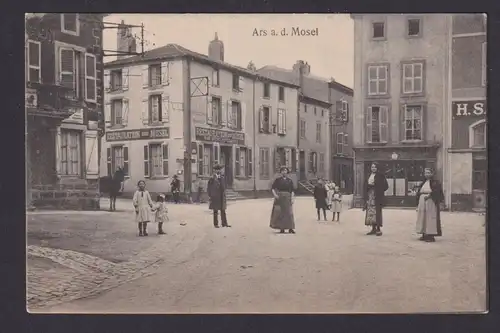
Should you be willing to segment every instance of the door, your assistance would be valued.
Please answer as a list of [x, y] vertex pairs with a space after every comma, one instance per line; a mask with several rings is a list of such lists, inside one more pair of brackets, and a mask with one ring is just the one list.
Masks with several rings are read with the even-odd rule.
[[221, 160], [223, 164], [224, 175], [227, 187], [230, 188], [233, 186], [233, 175], [232, 164], [233, 166], [232, 159], [232, 147], [225, 146], [221, 146]]
[[486, 195], [487, 185], [487, 159], [484, 157], [479, 157], [473, 156], [472, 174], [472, 199], [473, 201], [472, 206], [473, 210], [478, 211], [484, 211], [486, 208], [486, 203], [487, 199]]
[[306, 178], [306, 166], [305, 157], [305, 153], [304, 151], [300, 151], [299, 154], [299, 174], [300, 180], [305, 180]]

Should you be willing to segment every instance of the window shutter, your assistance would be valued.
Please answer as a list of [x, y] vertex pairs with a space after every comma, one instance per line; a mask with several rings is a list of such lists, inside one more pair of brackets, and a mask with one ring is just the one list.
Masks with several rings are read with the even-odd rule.
[[198, 144], [198, 175], [203, 175], [203, 146], [202, 144]]
[[236, 176], [240, 176], [240, 149], [239, 147], [235, 147], [235, 174]]
[[245, 87], [245, 79], [241, 76], [239, 76], [239, 91], [242, 92], [243, 92], [243, 91]]
[[111, 152], [111, 148], [107, 148], [107, 170], [108, 176], [113, 176], [112, 173], [112, 165]]
[[366, 142], [370, 143], [371, 141], [372, 143], [372, 107], [368, 107], [367, 109], [366, 116], [366, 121], [365, 132]]
[[122, 71], [122, 90], [128, 90], [129, 86], [129, 68], [123, 68]]
[[143, 99], [142, 104], [142, 121], [144, 125], [150, 124], [149, 123], [149, 100], [147, 99]]
[[272, 115], [273, 115], [272, 111], [272, 107], [270, 105], [268, 108], [269, 112], [268, 113], [268, 132], [271, 133], [272, 133], [272, 129], [273, 121], [272, 123], [273, 118]]
[[222, 99], [220, 101], [220, 111], [221, 125], [223, 126], [227, 126], [227, 103], [224, 103]]
[[162, 85], [169, 85], [169, 62], [162, 62], [161, 65], [161, 81]]
[[341, 101], [336, 101], [336, 105], [335, 120], [341, 119], [343, 107], [343, 102]]
[[233, 128], [232, 111], [232, 101], [230, 100], [228, 100], [227, 103], [226, 115], [227, 119], [227, 127], [229, 128]]
[[380, 107], [380, 141], [383, 142], [387, 142], [388, 140], [388, 108], [386, 107]]
[[129, 155], [128, 148], [129, 147], [125, 146], [123, 148], [123, 157], [124, 163], [123, 167], [124, 169], [125, 175], [129, 176], [130, 171], [129, 170]]
[[218, 143], [213, 143], [213, 154], [212, 158], [213, 162], [212, 164], [214, 165], [219, 163], [220, 157], [220, 147]]
[[282, 119], [282, 130], [284, 135], [286, 135], [286, 110], [284, 109], [282, 109], [283, 114]]
[[147, 65], [143, 65], [142, 68], [142, 82], [143, 88], [149, 87], [149, 66]]
[[345, 116], [345, 120], [344, 120], [346, 123], [349, 122], [349, 103], [346, 103], [346, 109]]
[[127, 126], [128, 124], [129, 104], [129, 100], [125, 98], [122, 101], [123, 105], [122, 110], [122, 124], [123, 126]]
[[[168, 144], [163, 144], [162, 146], [162, 150], [163, 168], [163, 175], [166, 176], [169, 174], [168, 159], [169, 157]], [[191, 163], [190, 160], [189, 163]]]
[[104, 78], [103, 76], [104, 84], [104, 88], [105, 92], [109, 92], [111, 89], [111, 72], [108, 70], [104, 70]]
[[145, 177], [149, 177], [150, 173], [149, 174], [150, 169], [149, 162], [149, 145], [145, 145], [144, 148], [144, 153], [143, 157], [144, 161], [144, 175]]
[[345, 148], [349, 145], [348, 142], [348, 134], [344, 134], [344, 138], [343, 145], [344, 146], [343, 148], [345, 151]]
[[239, 116], [238, 118], [237, 127], [239, 130], [243, 130], [245, 126], [246, 108], [246, 103], [242, 101], [240, 104]]
[[262, 105], [259, 109], [259, 132], [262, 133], [264, 132], [264, 111]]
[[162, 122], [165, 123], [169, 122], [169, 106], [170, 108], [169, 96], [163, 96], [162, 101], [162, 110], [161, 108], [162, 114]]
[[105, 125], [106, 127], [110, 127], [111, 125], [111, 111], [112, 113], [111, 107], [111, 103], [109, 102], [108, 101], [105, 105], [104, 115], [105, 119]]
[[214, 101], [212, 100], [207, 102], [206, 119], [207, 124], [213, 124], [213, 109]]
[[60, 85], [73, 89], [75, 84], [74, 75], [74, 62], [75, 60], [74, 55], [74, 51], [71, 49], [65, 49], [61, 48], [60, 51], [60, 78], [59, 76], [60, 81]]
[[292, 168], [291, 149], [292, 148], [286, 148], [285, 151], [285, 166], [291, 170]]
[[278, 167], [278, 162], [277, 164], [276, 159], [277, 153], [276, 148], [274, 148], [273, 151], [272, 155], [273, 161], [272, 168], [273, 166], [273, 173], [276, 172], [276, 171]]
[[248, 168], [247, 176], [252, 176], [253, 174], [253, 152], [252, 148], [248, 148], [247, 152], [248, 152], [247, 160]]

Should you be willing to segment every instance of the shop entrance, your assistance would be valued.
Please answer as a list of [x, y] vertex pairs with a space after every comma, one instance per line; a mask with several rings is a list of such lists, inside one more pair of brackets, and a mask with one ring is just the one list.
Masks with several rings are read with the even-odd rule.
[[232, 164], [233, 166], [232, 153], [232, 146], [225, 146], [221, 145], [220, 148], [220, 162], [223, 168], [223, 171], [227, 187], [232, 189], [233, 183], [233, 171]]
[[472, 175], [472, 196], [473, 202], [472, 206], [473, 210], [483, 212], [486, 208], [487, 196], [486, 197], [487, 183], [487, 160], [485, 156], [473, 156]]

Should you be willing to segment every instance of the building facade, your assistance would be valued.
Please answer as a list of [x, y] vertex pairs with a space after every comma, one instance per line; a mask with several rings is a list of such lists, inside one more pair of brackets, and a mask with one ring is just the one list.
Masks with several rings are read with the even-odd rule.
[[[188, 193], [201, 187], [205, 191], [215, 163], [222, 164], [228, 186], [236, 191], [256, 194], [261, 190], [269, 191], [270, 179], [275, 175], [272, 160], [276, 144], [287, 145], [286, 137], [293, 135], [296, 128], [292, 117], [287, 119], [287, 109], [294, 99], [295, 85], [266, 78], [252, 71], [224, 62], [224, 44], [216, 37], [209, 45], [208, 56], [188, 50], [178, 45], [172, 44], [149, 51], [142, 55], [117, 60], [106, 64], [106, 99], [105, 103], [106, 129], [101, 170], [105, 174], [111, 174], [119, 167], [124, 167], [127, 177], [124, 192], [131, 193], [135, 190], [137, 181], [145, 178], [149, 190], [153, 192], [169, 192], [172, 175], [178, 175], [181, 182], [182, 191]], [[272, 93], [282, 91], [291, 101], [280, 100], [278, 95]], [[264, 96], [264, 89], [269, 89], [269, 96]]]
[[451, 203], [451, 210], [476, 210], [481, 211], [486, 208], [487, 196], [487, 152], [486, 148], [487, 128], [486, 116], [487, 112], [486, 93], [487, 74], [486, 59], [486, 17], [482, 14], [454, 14], [452, 18], [452, 48], [450, 56], [452, 66], [450, 75], [451, 79], [451, 94], [452, 98], [447, 116], [450, 121], [450, 127], [448, 139], [449, 154], [448, 158], [450, 170], [448, 176], [447, 200]]
[[445, 188], [449, 186], [448, 167], [447, 163], [448, 155], [446, 137], [448, 130], [447, 108], [450, 102], [450, 81], [448, 76], [451, 64], [448, 56], [451, 51], [451, 15], [415, 15], [383, 14], [357, 15], [352, 15], [354, 22], [355, 42], [354, 46], [355, 64], [354, 127], [355, 175], [354, 204], [361, 207], [365, 181], [371, 162], [377, 161], [388, 179], [389, 185], [386, 195], [388, 205], [403, 206], [415, 206], [415, 186], [422, 180], [425, 166], [435, 168], [437, 178], [443, 182]]
[[67, 207], [98, 208], [98, 193], [97, 189], [99, 152], [99, 121], [102, 117], [103, 94], [102, 83], [102, 23], [103, 15], [99, 14], [27, 14], [26, 19], [25, 47], [26, 57], [26, 118], [27, 203], [28, 207], [39, 207], [46, 206], [63, 208]]

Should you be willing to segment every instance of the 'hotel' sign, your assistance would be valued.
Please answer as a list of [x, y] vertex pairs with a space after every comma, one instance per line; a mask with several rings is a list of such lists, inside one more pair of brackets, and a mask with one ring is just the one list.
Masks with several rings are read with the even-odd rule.
[[154, 128], [131, 130], [122, 130], [118, 131], [106, 132], [106, 141], [110, 142], [113, 141], [124, 141], [135, 140], [158, 139], [169, 139], [169, 127], [164, 127], [162, 128]]
[[484, 117], [486, 114], [486, 102], [483, 100], [478, 100], [476, 101], [466, 101], [462, 102], [460, 101], [452, 103], [452, 113], [453, 119], [461, 118], [466, 117]]

